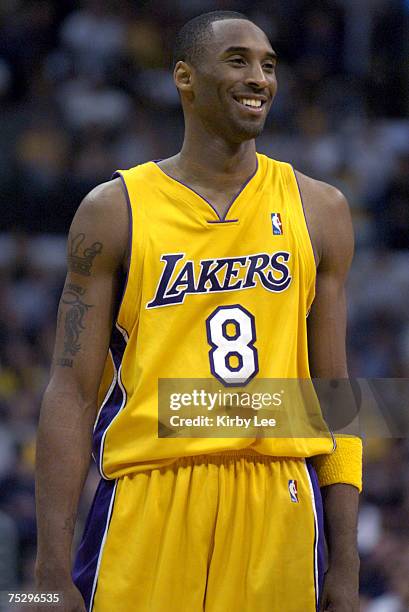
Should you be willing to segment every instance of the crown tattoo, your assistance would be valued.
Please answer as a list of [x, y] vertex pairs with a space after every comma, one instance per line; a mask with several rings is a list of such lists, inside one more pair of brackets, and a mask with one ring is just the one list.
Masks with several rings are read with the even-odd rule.
[[99, 242], [94, 242], [91, 246], [81, 249], [82, 245], [85, 239], [85, 233], [80, 233], [71, 240], [69, 258], [70, 266], [73, 271], [85, 276], [89, 276], [93, 261], [96, 255], [101, 253], [103, 245]]

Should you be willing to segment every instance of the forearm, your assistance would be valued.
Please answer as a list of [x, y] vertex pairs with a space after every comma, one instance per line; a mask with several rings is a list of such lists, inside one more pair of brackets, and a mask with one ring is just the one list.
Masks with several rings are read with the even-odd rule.
[[36, 470], [36, 491], [38, 547], [36, 571], [39, 578], [44, 575], [69, 575], [71, 570], [71, 549], [77, 510], [78, 502], [89, 467], [91, 451], [91, 433], [95, 412], [95, 405], [87, 405], [79, 398], [62, 390], [58, 391], [49, 387], [44, 396], [37, 439]]
[[329, 558], [329, 565], [330, 569], [334, 567], [348, 567], [352, 571], [357, 570], [359, 563], [357, 544], [357, 531], [359, 496], [359, 492], [357, 488], [351, 485], [338, 483], [321, 488], [323, 503], [325, 529]]

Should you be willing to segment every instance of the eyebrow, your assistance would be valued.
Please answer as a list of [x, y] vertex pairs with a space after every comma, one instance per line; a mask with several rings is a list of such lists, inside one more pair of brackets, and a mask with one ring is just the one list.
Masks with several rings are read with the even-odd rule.
[[[231, 46], [224, 50], [223, 54], [240, 53], [245, 53], [251, 51], [251, 49], [247, 47], [235, 46]], [[279, 59], [277, 53], [273, 50], [271, 51], [266, 51], [265, 56], [275, 60]]]

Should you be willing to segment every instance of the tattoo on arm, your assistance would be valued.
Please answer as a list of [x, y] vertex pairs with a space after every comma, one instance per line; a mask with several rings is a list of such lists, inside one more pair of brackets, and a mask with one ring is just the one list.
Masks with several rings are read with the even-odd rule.
[[[79, 296], [85, 293], [85, 289], [69, 283], [63, 293], [61, 304], [69, 306], [65, 313], [64, 330], [64, 345], [63, 356], [57, 359], [56, 364], [65, 367], [73, 367], [73, 358], [81, 348], [79, 340], [81, 332], [85, 329], [84, 320], [85, 313], [94, 305], [87, 304], [81, 300]], [[60, 310], [59, 322], [62, 316]]]
[[74, 284], [69, 283], [68, 285], [67, 283], [67, 289], [71, 291], [80, 295], [84, 295], [84, 294], [86, 290], [79, 286]]
[[[82, 301], [80, 297], [84, 295], [86, 290], [80, 286], [75, 284], [69, 283], [65, 287], [61, 301], [58, 317], [58, 326], [62, 325], [63, 312], [61, 307], [65, 304], [68, 308], [64, 310], [65, 314], [64, 327], [64, 346], [63, 355], [56, 360], [56, 364], [62, 367], [73, 367], [73, 358], [81, 348], [79, 340], [81, 332], [85, 329], [84, 322], [85, 313], [93, 306]], [[74, 272], [83, 276], [90, 276], [93, 263], [96, 256], [102, 252], [103, 244], [97, 241], [88, 246], [84, 244], [86, 237], [84, 233], [80, 233], [70, 238], [70, 242], [68, 260], [69, 269]]]
[[103, 246], [102, 242], [95, 242], [86, 248], [83, 244], [86, 238], [84, 233], [80, 233], [71, 238], [68, 259], [70, 269], [75, 272], [84, 276], [90, 276], [94, 258], [102, 252]]

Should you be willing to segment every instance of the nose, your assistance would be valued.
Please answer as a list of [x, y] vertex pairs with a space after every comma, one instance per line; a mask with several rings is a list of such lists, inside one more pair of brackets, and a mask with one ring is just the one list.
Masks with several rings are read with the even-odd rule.
[[269, 82], [263, 69], [261, 64], [257, 62], [253, 62], [249, 68], [249, 73], [246, 79], [246, 84], [251, 87], [255, 89], [263, 89], [268, 88]]

